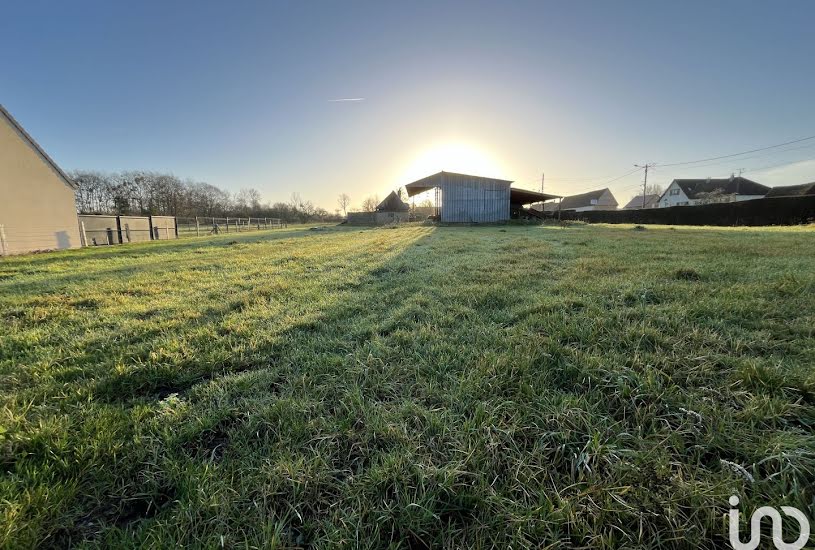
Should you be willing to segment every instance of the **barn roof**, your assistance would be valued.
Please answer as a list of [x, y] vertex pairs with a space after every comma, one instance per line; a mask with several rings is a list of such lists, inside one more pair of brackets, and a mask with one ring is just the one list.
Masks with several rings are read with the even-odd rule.
[[408, 196], [411, 197], [437, 187], [441, 185], [443, 175], [462, 176], [467, 178], [511, 184], [511, 181], [494, 178], [449, 172], [442, 171], [435, 174], [405, 185]]
[[722, 178], [684, 179], [677, 179], [673, 180], [682, 190], [689, 199], [695, 199], [708, 194], [722, 194], [729, 195], [733, 194], [746, 195], [766, 195], [770, 188], [746, 178], [740, 177]]
[[[639, 195], [631, 199], [623, 208], [627, 210], [634, 209], [639, 209], [643, 208], [643, 196]], [[644, 201], [645, 208], [649, 208], [654, 206], [658, 203], [660, 196], [659, 194], [644, 194], [645, 203]]]
[[0, 113], [9, 121], [12, 126], [29, 144], [40, 156], [57, 174], [63, 181], [67, 185], [74, 190], [78, 189], [79, 185], [69, 178], [62, 170], [48, 155], [40, 146], [25, 130], [4, 107], [0, 103]]
[[[495, 178], [448, 172], [443, 171], [438, 173], [405, 185], [408, 196], [410, 197], [440, 186], [442, 182], [442, 176], [446, 174], [458, 177], [494, 182], [505, 183], [511, 185], [513, 181]], [[521, 205], [544, 201], [560, 197], [557, 195], [552, 195], [524, 189], [514, 188], [510, 188], [510, 203]]]
[[397, 192], [392, 191], [376, 208], [377, 211], [386, 212], [404, 212], [409, 211], [410, 208], [408, 204], [404, 203], [396, 193]]
[[523, 189], [515, 188], [510, 188], [510, 204], [522, 205], [535, 203], [558, 198], [560, 196]]
[[766, 196], [767, 198], [797, 196], [811, 196], [815, 195], [815, 181], [807, 184], [772, 187]]

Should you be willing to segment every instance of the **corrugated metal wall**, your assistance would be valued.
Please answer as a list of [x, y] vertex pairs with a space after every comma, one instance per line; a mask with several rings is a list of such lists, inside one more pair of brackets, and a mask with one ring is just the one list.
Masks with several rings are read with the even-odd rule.
[[504, 221], [510, 219], [510, 182], [455, 174], [443, 173], [441, 184], [441, 221], [453, 223], [480, 223]]

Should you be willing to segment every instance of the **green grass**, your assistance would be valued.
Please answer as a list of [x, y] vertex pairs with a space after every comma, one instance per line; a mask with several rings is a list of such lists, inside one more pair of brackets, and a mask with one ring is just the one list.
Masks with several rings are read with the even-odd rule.
[[133, 546], [375, 548], [503, 547], [721, 547], [727, 544], [727, 498], [736, 492], [745, 511], [761, 505], [795, 505], [811, 513], [815, 502], [815, 231], [811, 228], [738, 230], [615, 226], [439, 228], [416, 226], [393, 229], [295, 229], [11, 258], [0, 262], [0, 547]]

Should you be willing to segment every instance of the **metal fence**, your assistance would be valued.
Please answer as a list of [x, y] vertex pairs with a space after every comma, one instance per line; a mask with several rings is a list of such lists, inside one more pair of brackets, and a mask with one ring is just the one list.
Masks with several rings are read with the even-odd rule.
[[287, 227], [287, 223], [279, 218], [241, 217], [200, 217], [176, 218], [178, 237], [189, 237], [228, 233], [234, 233], [272, 229], [278, 229]]
[[104, 215], [88, 215], [82, 214], [78, 216], [83, 246], [94, 246], [120, 244], [158, 240], [169, 240], [178, 238], [175, 218], [171, 216], [126, 216]]

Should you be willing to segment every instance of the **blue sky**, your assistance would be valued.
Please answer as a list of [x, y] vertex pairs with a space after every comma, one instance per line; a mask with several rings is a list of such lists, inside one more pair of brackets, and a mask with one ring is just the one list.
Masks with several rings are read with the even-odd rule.
[[[608, 185], [622, 203], [635, 193], [641, 173], [607, 183], [642, 162], [670, 163], [729, 154], [815, 135], [815, 41], [813, 37], [815, 2], [338, 2], [20, 2], [5, 6], [0, 24], [0, 100], [64, 169], [162, 169], [231, 189], [254, 186], [269, 200], [286, 200], [293, 191], [332, 211], [339, 193], [348, 192], [356, 206], [369, 194], [382, 195], [426, 171], [438, 169], [482, 171], [534, 189], [545, 170], [548, 191], [567, 194]], [[712, 164], [657, 168], [652, 181], [665, 184], [675, 177], [725, 176], [742, 167], [746, 177], [774, 186], [815, 181], [815, 139], [791, 146]], [[331, 102], [339, 98], [366, 98], [355, 102]]]

